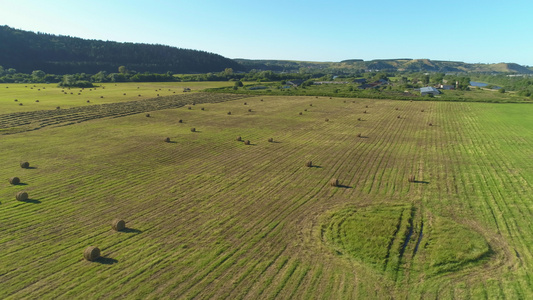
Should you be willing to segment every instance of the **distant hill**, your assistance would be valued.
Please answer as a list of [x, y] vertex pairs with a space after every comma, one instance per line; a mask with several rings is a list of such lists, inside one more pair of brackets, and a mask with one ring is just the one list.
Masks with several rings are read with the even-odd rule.
[[455, 61], [445, 61], [425, 59], [416, 59], [402, 58], [400, 59], [379, 59], [367, 61], [360, 59], [350, 59], [339, 62], [309, 62], [274, 60], [256, 60], [236, 59], [239, 63], [249, 68], [260, 70], [267, 70], [293, 72], [301, 69], [310, 70], [322, 70], [327, 69], [340, 72], [347, 71], [393, 71], [430, 72], [438, 72], [447, 73], [454, 72], [497, 73], [533, 74], [533, 68], [526, 67], [513, 63], [483, 64], [472, 64]]
[[30, 73], [34, 70], [40, 70], [54, 74], [88, 73], [93, 74], [100, 71], [117, 72], [119, 66], [125, 65], [127, 69], [139, 72], [149, 72], [164, 73], [168, 71], [176, 73], [201, 73], [222, 71], [226, 68], [232, 68], [237, 71], [245, 68], [235, 61], [216, 54], [196, 50], [192, 50], [160, 45], [133, 43], [124, 43], [96, 40], [89, 40], [67, 36], [61, 36], [20, 30], [11, 28], [7, 26], [0, 26], [0, 65], [6, 68], [14, 68], [19, 72]]

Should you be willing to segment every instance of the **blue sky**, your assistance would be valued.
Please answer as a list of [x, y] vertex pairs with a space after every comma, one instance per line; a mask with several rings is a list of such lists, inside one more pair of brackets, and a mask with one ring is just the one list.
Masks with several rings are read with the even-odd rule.
[[533, 0], [484, 1], [452, 0], [445, 1], [399, 0], [361, 1], [357, 0], [305, 1], [295, 0], [291, 1], [197, 0], [186, 1], [154, 0], [146, 1], [132, 0], [82, 1], [50, 0], [0, 0], [0, 24], [20, 29], [92, 39], [161, 44], [216, 53], [231, 58], [299, 60], [312, 61], [338, 61], [346, 59], [422, 58], [480, 63], [512, 62], [533, 67]]

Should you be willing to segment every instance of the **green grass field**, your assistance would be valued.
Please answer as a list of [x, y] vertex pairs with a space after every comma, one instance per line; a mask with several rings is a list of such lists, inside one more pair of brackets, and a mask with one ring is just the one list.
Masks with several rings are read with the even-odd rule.
[[[102, 117], [66, 126], [48, 126], [36, 130], [0, 135], [0, 281], [0, 299], [126, 298], [131, 299], [292, 299], [390, 299], [527, 299], [533, 297], [533, 222], [533, 167], [530, 162], [533, 155], [533, 106], [526, 104], [501, 104], [427, 101], [419, 102], [319, 97], [266, 97], [262, 96], [160, 110], [117, 117]], [[136, 84], [106, 86], [104, 99], [120, 101], [120, 92], [135, 93]], [[41, 102], [51, 108], [78, 105], [55, 92]], [[1, 87], [0, 118], [19, 109]], [[83, 259], [83, 250], [89, 246], [99, 246], [103, 257], [93, 263]], [[111, 230], [112, 219], [124, 218], [127, 229], [121, 233]], [[17, 191], [28, 191], [29, 201], [15, 201]], [[23, 184], [11, 186], [7, 179], [17, 175]], [[235, 140], [237, 135], [252, 142], [249, 146]], [[30, 161], [30, 169], [21, 169], [19, 162]], [[337, 178], [341, 186], [329, 186], [330, 179]], [[154, 88], [171, 88], [158, 83]], [[313, 167], [304, 166], [311, 159]], [[407, 181], [414, 174], [415, 182]]]
[[228, 86], [233, 86], [234, 82], [164, 82], [148, 83], [144, 82], [136, 83], [107, 83], [97, 84], [95, 88], [63, 88], [59, 87], [55, 84], [0, 84], [0, 113], [26, 112], [28, 111], [56, 109], [56, 107], [64, 108], [68, 108], [92, 105], [147, 99], [159, 96], [166, 96], [179, 94], [183, 94], [184, 88], [190, 88], [192, 93], [208, 88], [214, 88]]

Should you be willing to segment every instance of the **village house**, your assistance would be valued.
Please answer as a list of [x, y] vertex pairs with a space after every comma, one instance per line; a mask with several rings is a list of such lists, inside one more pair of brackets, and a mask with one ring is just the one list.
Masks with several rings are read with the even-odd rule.
[[424, 96], [429, 94], [436, 95], [440, 94], [440, 93], [436, 88], [432, 87], [421, 87], [420, 90], [421, 96]]

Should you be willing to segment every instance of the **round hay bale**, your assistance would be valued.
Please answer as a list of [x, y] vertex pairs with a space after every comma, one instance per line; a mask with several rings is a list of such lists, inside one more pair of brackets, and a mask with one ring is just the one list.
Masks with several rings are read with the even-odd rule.
[[305, 166], [308, 167], [312, 167], [313, 166], [312, 161], [309, 161], [305, 163]]
[[334, 178], [332, 178], [329, 183], [330, 183], [331, 186], [335, 187], [339, 186], [339, 182], [338, 179]]
[[299, 112], [299, 115], [303, 115], [303, 113], [301, 112]]
[[421, 112], [424, 112], [424, 109], [422, 109]]
[[308, 105], [312, 107], [314, 105], [312, 104]]
[[365, 108], [368, 108], [368, 105], [365, 105]]
[[123, 93], [124, 97], [126, 94], [127, 93]]
[[399, 119], [402, 117], [399, 115], [396, 117]]
[[239, 135], [236, 139], [236, 141], [242, 141], [242, 137], [240, 136]]
[[247, 105], [246, 101], [245, 103], [244, 101], [244, 105]]
[[145, 113], [147, 114], [144, 116], [149, 117], [150, 117], [150, 114], [149, 113]]
[[29, 168], [30, 165], [29, 162], [21, 162], [20, 165], [21, 168]]
[[57, 106], [56, 109], [60, 109], [60, 106]]
[[19, 106], [23, 106], [23, 103], [19, 103]]
[[116, 231], [121, 231], [125, 229], [126, 228], [125, 221], [120, 219], [114, 219], [112, 222], [112, 229]]
[[269, 138], [268, 141], [269, 142], [273, 142], [274, 141], [273, 138]]
[[189, 105], [188, 110], [191, 110], [193, 108], [190, 106]]
[[361, 133], [359, 133], [358, 132], [357, 137], [362, 137]]
[[17, 177], [13, 177], [9, 178], [9, 183], [13, 185], [16, 185], [20, 183], [20, 179]]
[[226, 113], [229, 115], [231, 115], [231, 112]]
[[262, 102], [263, 102], [263, 99], [259, 100]]
[[429, 126], [432, 126], [432, 123], [428, 123]]
[[171, 137], [167, 137], [163, 140], [168, 143], [171, 141], [170, 138]]
[[89, 261], [94, 261], [100, 258], [100, 250], [98, 247], [92, 246], [88, 246], [84, 251], [84, 258]]
[[18, 99], [14, 99], [15, 102], [18, 102]]
[[203, 111], [206, 109], [203, 107], [200, 109]]
[[307, 109], [305, 109], [303, 110], [307, 112]]
[[415, 176], [414, 175], [410, 175], [408, 178], [408, 182], [415, 182]]
[[328, 122], [330, 120], [327, 118], [326, 117], [325, 122]]
[[90, 100], [87, 100], [86, 103], [90, 103]]
[[246, 145], [250, 145], [250, 142], [251, 141], [247, 140], [243, 143]]
[[40, 100], [36, 100], [34, 101], [38, 103], [39, 101]]
[[17, 192], [15, 196], [16, 198], [16, 200], [21, 201], [26, 201], [29, 197], [28, 193], [23, 191], [18, 191], [20, 192]]
[[360, 118], [356, 119], [359, 121], [362, 121], [362, 119]]
[[184, 120], [180, 119], [179, 118], [178, 123], [183, 123], [183, 121]]
[[395, 108], [395, 110], [399, 110], [399, 108]]
[[248, 112], [252, 112], [252, 109], [248, 109]]
[[194, 128], [189, 129], [192, 131], [190, 132], [196, 132], [196, 129]]

